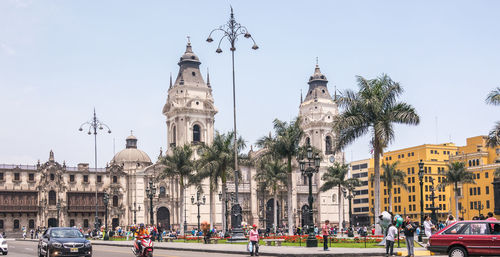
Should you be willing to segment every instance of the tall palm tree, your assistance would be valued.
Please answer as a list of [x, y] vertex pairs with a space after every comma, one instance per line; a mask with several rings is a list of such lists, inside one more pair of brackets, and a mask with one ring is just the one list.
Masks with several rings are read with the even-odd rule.
[[344, 112], [334, 118], [333, 127], [337, 135], [334, 146], [334, 151], [340, 151], [358, 138], [366, 134], [371, 134], [371, 140], [374, 162], [374, 213], [376, 217], [380, 215], [380, 157], [383, 153], [384, 148], [388, 146], [394, 139], [395, 134], [393, 125], [396, 123], [403, 124], [415, 125], [419, 124], [420, 119], [414, 108], [410, 105], [406, 103], [398, 101], [398, 97], [404, 92], [399, 83], [395, 82], [387, 75], [384, 74], [376, 79], [366, 79], [357, 75], [358, 91], [346, 90], [344, 94], [338, 100], [339, 106], [344, 109]]
[[274, 217], [273, 228], [275, 234], [277, 229], [278, 223], [278, 210], [277, 206], [278, 202], [278, 192], [281, 186], [286, 185], [287, 181], [287, 172], [286, 165], [281, 158], [274, 155], [265, 155], [259, 162], [257, 166], [257, 172], [254, 178], [259, 183], [263, 182], [267, 184], [269, 189], [273, 195]]
[[[383, 163], [382, 166], [384, 173], [380, 177], [381, 182], [385, 182], [384, 183], [388, 192], [389, 202], [389, 212], [392, 212], [393, 208], [392, 195], [394, 185], [395, 186], [400, 186], [406, 190], [408, 187], [405, 181], [406, 173], [396, 168], [400, 161], [397, 161], [391, 164], [387, 163]], [[375, 181], [375, 177], [372, 175], [370, 179], [371, 181]]]
[[[230, 132], [221, 134], [217, 130], [214, 139], [211, 145], [202, 145], [200, 149], [199, 169], [198, 178], [209, 178], [210, 220], [212, 228], [215, 221], [215, 194], [218, 188], [220, 179], [222, 186], [223, 203], [226, 201], [227, 182], [229, 178], [232, 178], [234, 158], [234, 145], [233, 143], [234, 133]], [[224, 216], [227, 210], [225, 204], [222, 204], [222, 211], [223, 229], [226, 228], [225, 220]], [[237, 144], [241, 151], [246, 146], [244, 140], [240, 137]]]
[[472, 172], [467, 172], [464, 162], [460, 162], [456, 161], [451, 163], [447, 165], [449, 169], [445, 173], [445, 179], [440, 183], [439, 187], [443, 188], [447, 186], [453, 186], [455, 202], [455, 217], [459, 217], [458, 198], [459, 189], [458, 187], [460, 183], [460, 185], [469, 184], [475, 184]]
[[333, 166], [328, 167], [326, 172], [322, 176], [321, 178], [324, 182], [322, 186], [320, 187], [320, 191], [323, 192], [327, 191], [335, 187], [338, 187], [338, 193], [339, 215], [339, 225], [342, 225], [344, 220], [342, 215], [344, 212], [343, 199], [342, 195], [344, 190], [352, 191], [354, 186], [359, 185], [359, 180], [356, 178], [351, 178], [347, 179], [348, 171], [348, 165], [335, 162]]
[[[287, 183], [290, 187], [292, 184], [292, 158], [296, 157], [299, 152], [300, 147], [299, 144], [304, 133], [300, 125], [300, 117], [298, 117], [289, 123], [276, 119], [273, 121], [273, 125], [275, 133], [274, 137], [270, 135], [259, 139], [257, 142], [257, 146], [265, 148], [268, 153], [274, 153], [286, 160], [287, 170]], [[294, 220], [293, 217], [293, 211], [292, 190], [287, 190], [288, 216], [288, 234], [293, 235]]]
[[195, 165], [193, 159], [193, 152], [192, 148], [188, 144], [183, 146], [177, 146], [172, 149], [172, 155], [167, 155], [161, 159], [162, 164], [165, 165], [165, 168], [160, 176], [160, 179], [171, 178], [178, 178], [180, 187], [180, 228], [181, 234], [184, 234], [184, 215], [181, 214], [184, 212], [185, 190], [186, 187], [193, 184], [197, 181], [195, 173]]
[[[487, 146], [493, 148], [497, 146], [500, 146], [500, 121], [495, 123], [496, 124], [493, 129], [489, 132], [487, 142]], [[486, 103], [494, 105], [500, 105], [500, 87], [497, 87], [497, 88], [491, 91], [488, 95], [486, 99]]]

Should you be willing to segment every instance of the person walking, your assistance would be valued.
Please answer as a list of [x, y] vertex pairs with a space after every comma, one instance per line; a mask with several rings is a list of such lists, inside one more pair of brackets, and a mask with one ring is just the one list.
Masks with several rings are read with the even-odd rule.
[[394, 255], [393, 252], [395, 237], [397, 233], [396, 223], [394, 222], [391, 223], [389, 227], [387, 232], [386, 241], [386, 255], [384, 256], [392, 256]]
[[322, 234], [324, 242], [324, 251], [329, 251], [328, 246], [328, 237], [330, 229], [329, 220], [325, 220], [325, 222], [323, 226], [322, 227]]
[[427, 215], [425, 216], [424, 217], [424, 232], [427, 238], [431, 238], [430, 237], [432, 234], [432, 230], [436, 228], [435, 227], [430, 218], [431, 217]]
[[250, 253], [251, 256], [256, 256], [260, 255], [258, 253], [259, 244], [258, 246], [259, 238], [259, 234], [257, 230], [257, 225], [253, 224], [252, 229], [249, 234], [249, 239], [251, 243], [252, 247], [252, 249]]
[[407, 249], [408, 252], [407, 257], [414, 257], [414, 234], [416, 230], [417, 226], [412, 222], [410, 217], [408, 216], [407, 215], [404, 225], [404, 229], [403, 229], [405, 237]]

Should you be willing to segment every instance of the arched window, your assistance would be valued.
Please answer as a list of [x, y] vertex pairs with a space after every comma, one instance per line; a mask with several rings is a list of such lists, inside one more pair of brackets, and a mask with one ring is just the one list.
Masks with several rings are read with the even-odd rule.
[[13, 224], [14, 229], [19, 229], [19, 220], [17, 219], [14, 220], [14, 226]]
[[49, 197], [48, 195], [49, 201], [49, 205], [56, 205], [57, 198], [56, 193], [56, 192], [52, 190], [50, 191], [49, 192]]
[[166, 192], [166, 190], [164, 186], [161, 186], [160, 189], [160, 196], [165, 196]]
[[472, 166], [472, 164], [471, 160], [467, 161], [469, 162], [469, 166]]
[[113, 183], [117, 183], [118, 179], [117, 176], [113, 176]]
[[200, 126], [198, 125], [194, 125], [193, 128], [193, 142], [200, 142], [201, 140]]
[[325, 154], [327, 154], [327, 155], [332, 153], [332, 140], [330, 136], [326, 136], [325, 143]]
[[310, 145], [310, 138], [308, 137], [307, 136], [305, 142], [307, 147], [308, 146]]
[[116, 196], [113, 196], [113, 207], [118, 207], [118, 196], [114, 195]]
[[173, 126], [172, 133], [172, 142], [175, 146], [176, 142], [176, 126]]

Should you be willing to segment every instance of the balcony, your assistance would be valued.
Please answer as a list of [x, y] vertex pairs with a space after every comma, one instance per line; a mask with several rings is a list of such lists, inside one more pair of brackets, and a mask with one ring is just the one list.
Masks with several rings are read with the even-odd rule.
[[[95, 212], [96, 208], [94, 204], [94, 206], [85, 205], [87, 206], [69, 206], [68, 208], [68, 212]], [[98, 206], [98, 212], [103, 212], [105, 211], [105, 207], [103, 206]]]
[[38, 212], [38, 206], [34, 205], [29, 206], [23, 205], [19, 206], [21, 205], [0, 205], [0, 212]]
[[[295, 187], [297, 188], [297, 193], [309, 193], [309, 186], [307, 185], [299, 185]], [[317, 193], [317, 185], [313, 184], [312, 187], [312, 191], [313, 193]]]

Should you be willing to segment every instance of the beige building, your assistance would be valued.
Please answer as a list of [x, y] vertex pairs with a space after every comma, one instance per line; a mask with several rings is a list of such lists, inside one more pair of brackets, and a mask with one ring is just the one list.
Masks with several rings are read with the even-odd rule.
[[[183, 229], [182, 217], [184, 217], [189, 230], [197, 225], [197, 206], [192, 204], [190, 200], [196, 193], [196, 189], [192, 187], [185, 190], [185, 205], [181, 206], [179, 184], [178, 178], [158, 179], [163, 167], [157, 160], [151, 161], [147, 154], [137, 148], [137, 139], [132, 135], [126, 139], [126, 148], [115, 155], [106, 168], [94, 170], [83, 164], [76, 168], [70, 168], [56, 162], [52, 153], [46, 163], [33, 166], [0, 166], [0, 202], [4, 203], [0, 208], [0, 231], [18, 231], [21, 226], [31, 227], [55, 225], [59, 216], [61, 226], [93, 227], [95, 212], [95, 191], [98, 190], [98, 215], [102, 221], [104, 214], [104, 207], [102, 201], [103, 191], [109, 192], [111, 196], [109, 207], [109, 224], [113, 226], [125, 226], [135, 223], [150, 223], [150, 202], [145, 191], [151, 181], [157, 189], [153, 199], [153, 218], [155, 223], [166, 229]], [[174, 83], [171, 79], [166, 102], [161, 113], [166, 117], [167, 147], [166, 154], [170, 154], [172, 146], [188, 144], [195, 148], [202, 144], [211, 144], [214, 136], [214, 117], [217, 112], [208, 75], [206, 83], [199, 69], [201, 62], [188, 42], [185, 52], [178, 63], [179, 71]], [[328, 219], [334, 224], [342, 224], [344, 220], [348, 220], [348, 208], [342, 208], [347, 201], [338, 202], [335, 188], [327, 192], [318, 192], [322, 182], [320, 178], [327, 168], [335, 162], [344, 162], [343, 153], [332, 153], [332, 141], [335, 136], [332, 131], [333, 117], [338, 114], [337, 105], [328, 91], [326, 78], [317, 65], [308, 82], [309, 88], [306, 97], [300, 104], [299, 111], [305, 135], [302, 144], [310, 144], [321, 150], [324, 156], [319, 173], [314, 175], [313, 184], [314, 204], [313, 208], [314, 220], [316, 224]], [[239, 184], [239, 203], [242, 208], [242, 220], [249, 224], [257, 224], [261, 227], [272, 227], [274, 205], [269, 193], [257, 190], [257, 184], [253, 179], [256, 173], [255, 167], [241, 166], [242, 180]], [[301, 213], [307, 203], [308, 185], [295, 163], [293, 182], [288, 187], [292, 192], [293, 213], [287, 213], [287, 194], [285, 190], [278, 194], [279, 199], [277, 208], [279, 212], [277, 224], [281, 227], [286, 225], [288, 215], [293, 215], [296, 226], [304, 226], [306, 218]], [[214, 198], [215, 213], [214, 220], [210, 220], [209, 210], [210, 200], [209, 196], [208, 178], [202, 185], [206, 194], [206, 204], [200, 207], [201, 221], [209, 221], [219, 229], [225, 227], [223, 215], [224, 205], [218, 196]], [[257, 158], [262, 154], [262, 150], [255, 151], [251, 149], [248, 154], [249, 158]], [[235, 192], [234, 183], [229, 183], [228, 192]], [[57, 204], [60, 200], [61, 208], [57, 214]]]
[[370, 165], [370, 159], [366, 159], [364, 160], [354, 161], [350, 163], [350, 174], [352, 178], [357, 178], [360, 182], [360, 186], [355, 189], [354, 193], [354, 197], [352, 200], [352, 217], [353, 225], [357, 226], [361, 226], [370, 225], [370, 219], [369, 196], [369, 184], [368, 168]]

